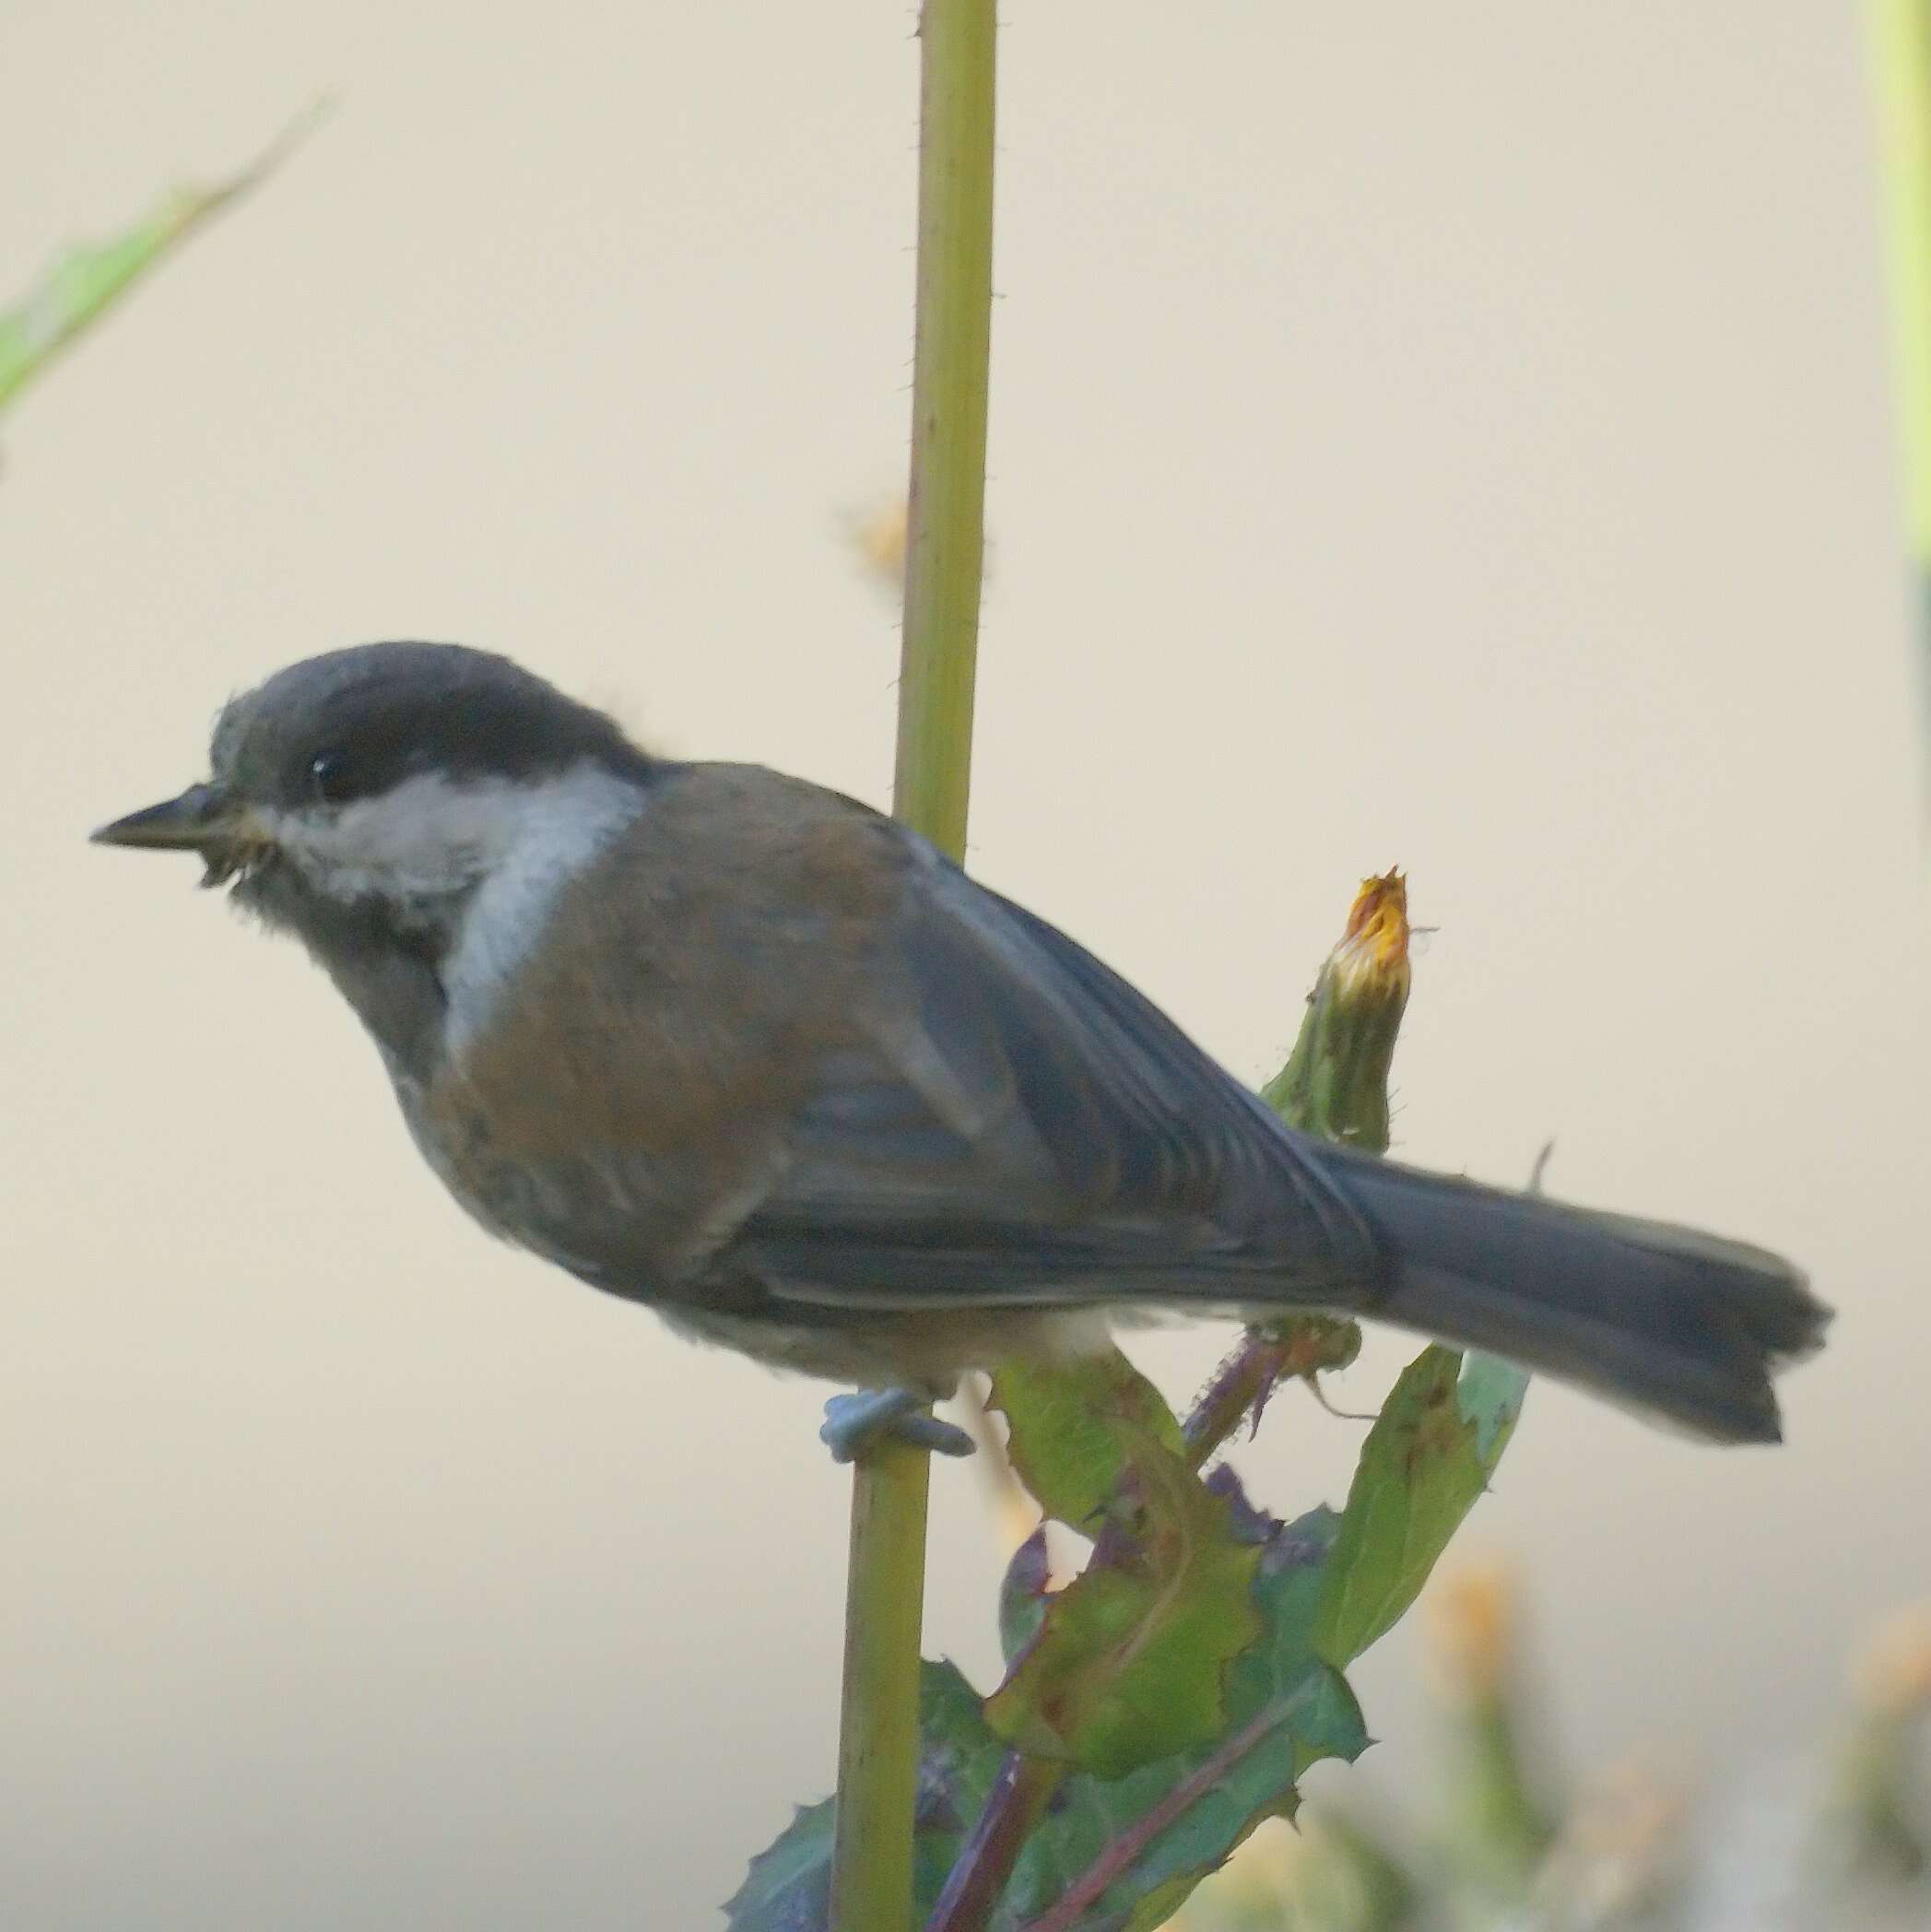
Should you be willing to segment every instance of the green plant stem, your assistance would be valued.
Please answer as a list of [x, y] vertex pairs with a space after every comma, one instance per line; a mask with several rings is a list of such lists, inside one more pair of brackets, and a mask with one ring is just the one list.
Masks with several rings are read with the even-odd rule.
[[[989, 347], [995, 15], [994, 0], [925, 0], [921, 18], [922, 77], [916, 330], [906, 590], [894, 804], [899, 818], [958, 859], [965, 846], [981, 577]], [[854, 1472], [843, 1686], [830, 1916], [832, 1932], [899, 1932], [911, 1925], [919, 1668], [929, 1467], [926, 1455], [886, 1444], [861, 1455]]]
[[926, 0], [922, 12], [923, 80], [913, 421], [895, 791], [896, 814], [956, 858], [964, 854], [983, 544], [983, 508], [990, 335], [995, 17], [993, 0]]
[[926, 1452], [887, 1443], [865, 1452], [854, 1470], [848, 1578], [830, 1921], [835, 1932], [910, 1926], [912, 1903], [913, 1803], [918, 1748], [918, 1687], [929, 1466]]
[[1898, 398], [1897, 412], [1919, 630], [1919, 694], [1926, 743], [1931, 745], [1931, 5], [1925, 0], [1868, 0], [1869, 36], [1873, 53], [1890, 222], [1889, 276], [1891, 290], [1893, 350]]

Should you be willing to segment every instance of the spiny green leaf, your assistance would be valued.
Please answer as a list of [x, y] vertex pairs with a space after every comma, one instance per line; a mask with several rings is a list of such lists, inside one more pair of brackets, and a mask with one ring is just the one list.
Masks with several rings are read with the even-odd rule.
[[1139, 1900], [1122, 1928], [1122, 1932], [1157, 1932], [1157, 1928], [1167, 1925], [1189, 1897], [1197, 1881], [1183, 1874], [1156, 1887]]
[[318, 108], [306, 114], [245, 170], [216, 186], [178, 188], [167, 194], [146, 219], [107, 242], [76, 247], [61, 257], [19, 307], [0, 314], [0, 409], [86, 327], [102, 314], [138, 278], [187, 237], [258, 183], [281, 161], [313, 123]]
[[[930, 1910], [971, 1825], [982, 1810], [1005, 1751], [983, 1722], [979, 1697], [954, 1665], [927, 1662], [922, 1666], [920, 1694], [921, 1752], [914, 1843], [916, 1911], [920, 1920]], [[724, 1908], [730, 1932], [824, 1932], [827, 1927], [835, 1799], [798, 1808], [792, 1821], [771, 1845], [752, 1860], [745, 1882]]]
[[1356, 1758], [1368, 1741], [1359, 1709], [1341, 1675], [1316, 1655], [1311, 1639], [1324, 1568], [1338, 1520], [1325, 1507], [1278, 1530], [1264, 1548], [1253, 1595], [1264, 1626], [1261, 1640], [1234, 1661], [1228, 1673], [1226, 1726], [1213, 1743], [1159, 1761], [1116, 1780], [1075, 1774], [1027, 1844], [994, 1923], [997, 1932], [1014, 1932], [1079, 1889], [1080, 1906], [1068, 1926], [1081, 1932], [1153, 1926], [1155, 1906], [1168, 1914], [1266, 1818], [1292, 1812], [1297, 1778], [1320, 1757]]
[[920, 1706], [921, 1755], [919, 1814], [921, 1828], [937, 1831], [962, 1830], [975, 1820], [1004, 1757], [1003, 1746], [984, 1724], [981, 1698], [954, 1663], [926, 1661], [921, 1667]]
[[1483, 1357], [1472, 1357], [1466, 1371], [1459, 1352], [1432, 1344], [1404, 1371], [1364, 1443], [1324, 1587], [1316, 1643], [1322, 1655], [1340, 1666], [1361, 1653], [1395, 1623], [1412, 1603], [1456, 1528], [1483, 1490], [1513, 1429], [1526, 1379], [1518, 1372]]
[[1111, 1443], [1126, 1460], [1137, 1509], [1132, 1523], [1116, 1517], [1089, 1568], [1050, 1601], [1036, 1636], [984, 1710], [991, 1729], [1030, 1755], [1073, 1761], [1106, 1779], [1219, 1735], [1224, 1722], [1222, 1682], [1227, 1664], [1258, 1637], [1261, 1625], [1250, 1594], [1260, 1549], [1238, 1537], [1228, 1503], [1207, 1491], [1181, 1455], [1134, 1422], [1109, 1418]]
[[1047, 1514], [1077, 1529], [1087, 1529], [1117, 1493], [1129, 1461], [1119, 1425], [1129, 1424], [1176, 1453], [1182, 1449], [1180, 1427], [1159, 1390], [1114, 1349], [1062, 1364], [1007, 1363], [994, 1374], [989, 1406], [1006, 1414], [1011, 1431], [1007, 1453], [1018, 1476]]
[[792, 1821], [772, 1844], [752, 1859], [744, 1883], [724, 1907], [731, 1932], [820, 1932], [829, 1924], [829, 1893], [836, 1799], [829, 1798], [795, 1808]]
[[927, 1661], [922, 1664], [920, 1715], [921, 1747], [914, 1832], [914, 1893], [918, 1917], [921, 1921], [935, 1903], [968, 1832], [980, 1815], [1005, 1755], [1004, 1747], [984, 1724], [981, 1698], [955, 1665]]

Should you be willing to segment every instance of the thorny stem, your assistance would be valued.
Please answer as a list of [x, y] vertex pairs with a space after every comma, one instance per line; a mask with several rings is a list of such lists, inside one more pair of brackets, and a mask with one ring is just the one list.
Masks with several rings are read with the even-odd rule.
[[[995, 19], [994, 0], [924, 0], [923, 10], [919, 223], [910, 516], [894, 806], [900, 819], [958, 859], [964, 855], [983, 543], [990, 320]], [[925, 1453], [884, 1443], [862, 1455], [854, 1472], [844, 1667], [830, 1918], [833, 1932], [896, 1932], [911, 1924], [919, 1673], [929, 1465]]]
[[960, 1851], [926, 1925], [925, 1932], [975, 1932], [985, 1924], [1034, 1825], [1070, 1769], [1064, 1764], [1007, 1752], [974, 1828]]

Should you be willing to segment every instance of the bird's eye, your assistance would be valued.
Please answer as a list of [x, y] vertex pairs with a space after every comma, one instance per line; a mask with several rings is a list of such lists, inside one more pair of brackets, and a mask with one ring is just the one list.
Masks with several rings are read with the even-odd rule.
[[341, 751], [325, 751], [312, 759], [307, 771], [311, 791], [316, 799], [325, 804], [341, 804], [355, 795], [350, 762]]

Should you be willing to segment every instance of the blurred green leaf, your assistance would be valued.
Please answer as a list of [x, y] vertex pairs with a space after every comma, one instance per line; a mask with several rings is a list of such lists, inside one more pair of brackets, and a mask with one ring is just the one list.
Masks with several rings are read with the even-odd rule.
[[1027, 1844], [994, 1923], [997, 1932], [1012, 1932], [1035, 1921], [1055, 1932], [1109, 1932], [1156, 1926], [1266, 1818], [1293, 1813], [1298, 1778], [1324, 1756], [1352, 1761], [1369, 1742], [1359, 1709], [1342, 1676], [1317, 1654], [1312, 1638], [1325, 1566], [1338, 1520], [1325, 1507], [1278, 1529], [1263, 1549], [1252, 1595], [1263, 1633], [1227, 1670], [1226, 1726], [1216, 1742], [1156, 1761], [1117, 1779], [1075, 1774]]
[[827, 1925], [835, 1799], [828, 1798], [812, 1805], [796, 1807], [792, 1821], [771, 1845], [752, 1858], [744, 1884], [724, 1907], [731, 1932], [818, 1932]]
[[1167, 1924], [1184, 1903], [1198, 1881], [1190, 1875], [1183, 1874], [1156, 1887], [1140, 1899], [1124, 1923], [1122, 1932], [1151, 1932]]
[[1006, 1752], [984, 1721], [981, 1697], [953, 1664], [925, 1661], [921, 1665], [921, 1749], [915, 1819], [914, 1880], [918, 1915], [922, 1918], [935, 1902], [968, 1832], [982, 1811]]
[[0, 315], [0, 410], [90, 324], [101, 316], [138, 278], [173, 251], [185, 239], [261, 182], [309, 132], [323, 107], [318, 103], [240, 173], [216, 185], [182, 187], [170, 192], [145, 219], [107, 242], [76, 247], [62, 256], [19, 306]]
[[1513, 1363], [1482, 1353], [1473, 1352], [1466, 1355], [1456, 1386], [1457, 1410], [1476, 1428], [1475, 1454], [1486, 1473], [1491, 1474], [1518, 1417], [1529, 1380], [1528, 1372]]
[[1085, 1531], [1115, 1497], [1131, 1459], [1120, 1426], [1125, 1423], [1177, 1454], [1182, 1448], [1180, 1427], [1160, 1392], [1115, 1349], [1066, 1363], [1006, 1363], [994, 1373], [988, 1407], [1006, 1414], [1010, 1431], [1007, 1453], [1016, 1473], [1047, 1515]]
[[1422, 1899], [1421, 1891], [1393, 1850], [1346, 1815], [1325, 1810], [1310, 1832], [1309, 1853], [1298, 1875], [1297, 1903], [1310, 1932], [1395, 1932], [1410, 1921]]
[[1333, 1662], [1344, 1665], [1384, 1634], [1412, 1604], [1454, 1531], [1484, 1489], [1513, 1431], [1527, 1379], [1520, 1372], [1485, 1357], [1472, 1357], [1465, 1370], [1461, 1353], [1432, 1344], [1409, 1364], [1391, 1392], [1363, 1445], [1324, 1587], [1316, 1645]]
[[1038, 1632], [984, 1711], [991, 1729], [1030, 1756], [1070, 1761], [1108, 1779], [1220, 1735], [1225, 1720], [1222, 1687], [1228, 1663], [1258, 1637], [1261, 1626], [1250, 1590], [1260, 1550], [1237, 1537], [1228, 1503], [1208, 1492], [1175, 1449], [1116, 1415], [1108, 1419], [1115, 1451], [1126, 1458], [1133, 1499], [1131, 1522], [1117, 1514], [1084, 1573], [1048, 1601]]

